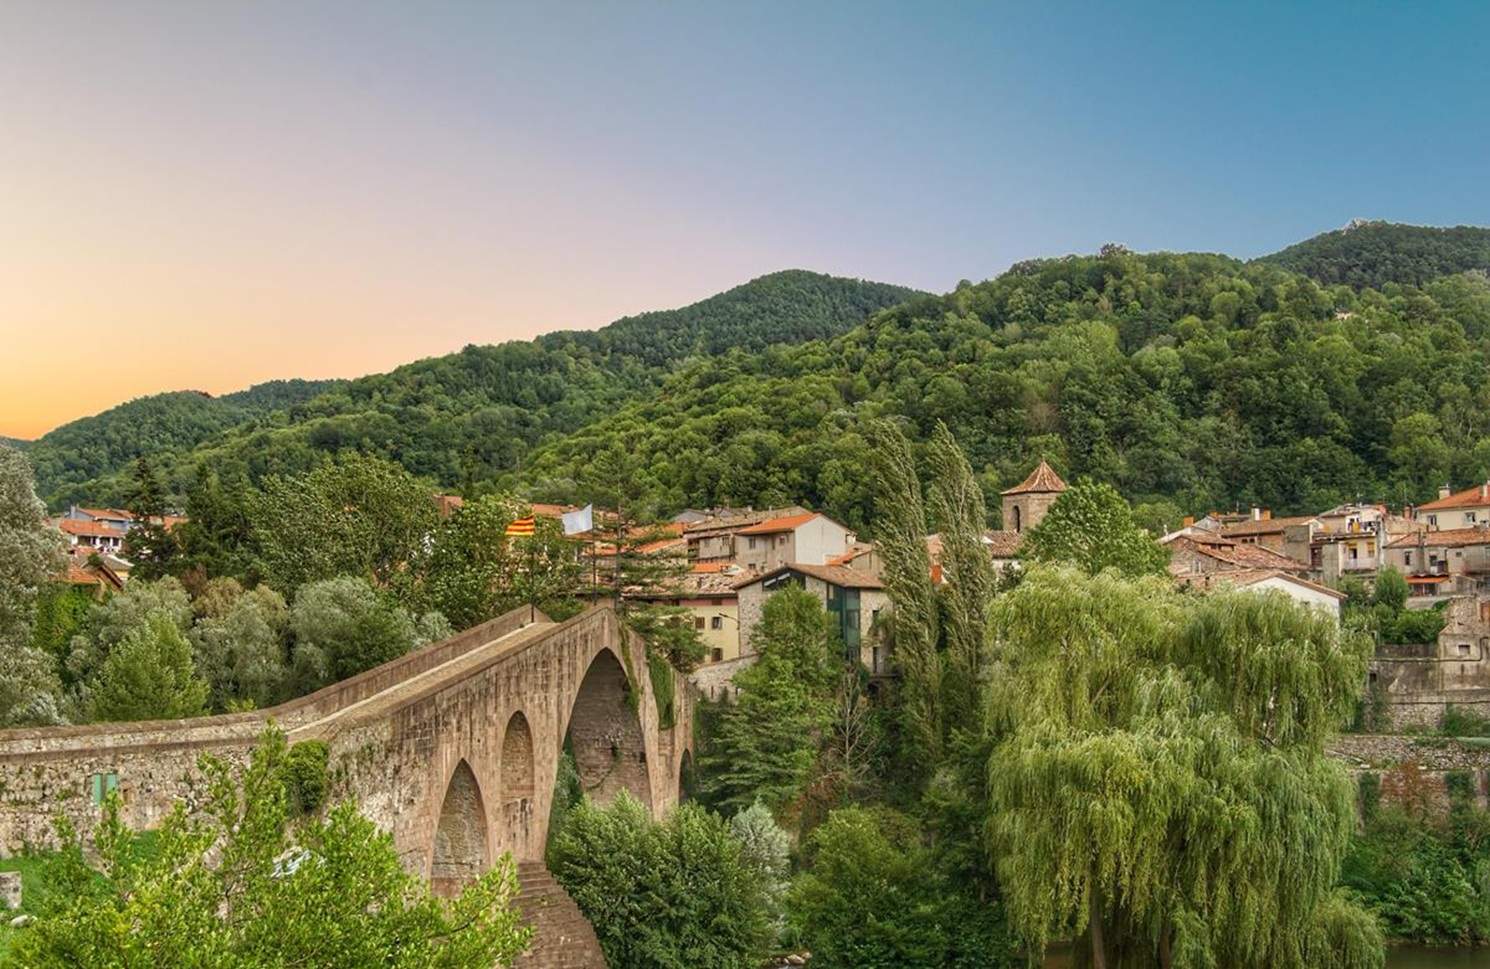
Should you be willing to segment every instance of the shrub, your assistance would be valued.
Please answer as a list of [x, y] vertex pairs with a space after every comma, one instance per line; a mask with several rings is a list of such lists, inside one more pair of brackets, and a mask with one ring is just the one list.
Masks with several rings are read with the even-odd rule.
[[623, 792], [610, 807], [601, 808], [584, 799], [572, 809], [550, 849], [550, 870], [592, 922], [611, 969], [753, 969], [764, 954], [768, 936], [766, 897], [761, 877], [723, 820], [690, 803], [675, 809], [662, 824], [653, 821], [640, 803]]
[[1359, 805], [1362, 818], [1368, 823], [1376, 816], [1380, 805], [1380, 775], [1373, 773], [1361, 773], [1358, 779], [1358, 791]]
[[1394, 808], [1377, 811], [1363, 833], [1354, 838], [1342, 865], [1341, 884], [1355, 893], [1374, 914], [1389, 937], [1399, 940], [1438, 945], [1463, 945], [1490, 942], [1490, 865], [1484, 855], [1484, 817], [1480, 812], [1460, 811], [1446, 830]]
[[329, 748], [323, 740], [309, 740], [296, 743], [289, 748], [283, 767], [283, 777], [291, 810], [298, 815], [313, 814], [324, 804], [329, 785], [328, 772]]
[[1440, 722], [1440, 732], [1446, 736], [1457, 737], [1490, 737], [1490, 719], [1484, 716], [1460, 706], [1448, 704]]
[[931, 969], [935, 967], [1004, 967], [1018, 964], [1015, 949], [997, 906], [958, 891], [939, 874], [910, 819], [889, 811], [847, 807], [834, 812], [811, 836], [805, 850], [811, 868], [798, 877], [790, 891], [788, 908], [816, 969]]

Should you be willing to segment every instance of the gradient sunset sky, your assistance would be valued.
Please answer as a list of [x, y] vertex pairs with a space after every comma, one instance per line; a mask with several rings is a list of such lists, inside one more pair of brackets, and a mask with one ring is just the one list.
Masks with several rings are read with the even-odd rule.
[[1094, 249], [1102, 243], [1258, 255], [1360, 216], [1431, 224], [1490, 223], [1490, 5], [1479, 3], [1013, 3], [448, 3], [0, 0], [0, 434], [28, 437], [136, 396], [174, 388], [226, 392], [274, 377], [354, 376], [475, 344], [602, 324], [627, 313], [682, 305], [769, 271], [796, 266], [941, 290], [999, 273], [1016, 259]]

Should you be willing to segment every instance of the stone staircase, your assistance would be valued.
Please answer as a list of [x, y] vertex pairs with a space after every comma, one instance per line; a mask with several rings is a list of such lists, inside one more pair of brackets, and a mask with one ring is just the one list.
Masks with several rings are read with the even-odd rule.
[[515, 961], [513, 969], [608, 969], [593, 928], [571, 897], [554, 879], [542, 862], [522, 862], [518, 867], [520, 890], [516, 901], [519, 909], [535, 930], [529, 950]]

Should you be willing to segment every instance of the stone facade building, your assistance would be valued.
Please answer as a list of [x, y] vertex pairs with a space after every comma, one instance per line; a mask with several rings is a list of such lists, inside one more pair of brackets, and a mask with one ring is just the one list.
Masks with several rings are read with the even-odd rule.
[[1001, 492], [1002, 530], [1020, 535], [1037, 525], [1068, 486], [1056, 472], [1042, 459], [1032, 473], [1021, 484]]
[[1385, 702], [1386, 712], [1394, 726], [1436, 727], [1450, 704], [1490, 717], [1490, 599], [1474, 596], [1453, 597], [1445, 608], [1445, 625], [1434, 644], [1379, 646], [1371, 671], [1372, 691]]

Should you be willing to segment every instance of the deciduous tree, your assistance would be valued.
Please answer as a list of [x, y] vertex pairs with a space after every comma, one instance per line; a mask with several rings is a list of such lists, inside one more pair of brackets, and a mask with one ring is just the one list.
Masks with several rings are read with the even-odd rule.
[[1223, 965], [1245, 967], [1372, 969], [1383, 964], [1382, 936], [1370, 917], [1335, 893], [1340, 864], [1355, 823], [1351, 785], [1342, 767], [1324, 755], [1324, 742], [1348, 717], [1364, 680], [1370, 642], [1343, 632], [1334, 620], [1276, 595], [1234, 592], [1185, 601], [1162, 579], [1129, 580], [1110, 570], [1093, 576], [1069, 566], [1031, 569], [1019, 586], [999, 599], [993, 616], [1000, 653], [992, 697], [998, 740], [988, 764], [992, 853], [1015, 925], [1037, 948], [1053, 937], [1077, 936], [1079, 964], [1097, 967]]

